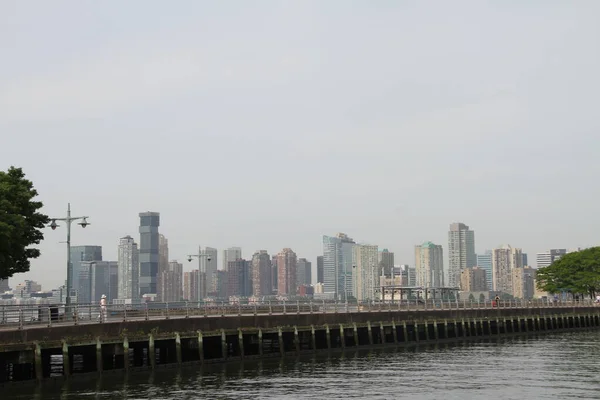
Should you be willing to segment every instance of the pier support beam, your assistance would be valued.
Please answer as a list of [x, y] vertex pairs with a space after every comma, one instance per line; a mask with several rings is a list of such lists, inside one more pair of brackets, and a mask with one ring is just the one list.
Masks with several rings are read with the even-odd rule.
[[224, 329], [221, 329], [221, 341], [222, 353], [222, 357], [223, 359], [227, 359], [228, 353], [228, 347], [227, 343], [226, 336]]
[[198, 337], [197, 339], [198, 343], [198, 347], [199, 359], [202, 364], [204, 361], [203, 341], [203, 336], [201, 331], [198, 331]]
[[373, 341], [372, 330], [370, 321], [368, 321], [367, 324], [368, 333], [369, 345], [373, 345]]
[[102, 346], [102, 342], [101, 342], [99, 337], [97, 337], [96, 340], [96, 367], [97, 373], [102, 373], [103, 369], [103, 363]]
[[380, 330], [381, 344], [386, 344], [386, 339], [384, 327], [383, 322], [380, 322]]
[[284, 356], [285, 352], [284, 342], [283, 337], [283, 335], [281, 327], [278, 327], [278, 339], [280, 352], [281, 356]]
[[263, 354], [263, 341], [262, 336], [263, 338], [262, 330], [263, 329], [259, 328], [258, 333], [258, 340], [259, 354], [262, 358]]
[[312, 348], [315, 353], [317, 351], [316, 340], [316, 335], [314, 325], [311, 325], [311, 338]]
[[65, 377], [69, 377], [71, 373], [69, 353], [69, 347], [67, 343], [63, 339], [62, 344], [63, 368], [63, 374]]
[[34, 366], [36, 379], [39, 381], [42, 381], [44, 377], [43, 374], [42, 357], [41, 352], [41, 348], [38, 342], [35, 343], [34, 358]]
[[393, 340], [395, 345], [397, 345], [398, 344], [397, 331], [395, 322], [392, 318], [392, 324]]
[[297, 353], [300, 353], [300, 344], [299, 335], [298, 331], [297, 326], [294, 326], [294, 340], [295, 348]]
[[340, 333], [340, 342], [342, 349], [345, 349], [345, 339], [344, 328], [342, 324], [339, 325]]
[[326, 331], [326, 337], [327, 347], [329, 351], [331, 348], [331, 338], [329, 326], [328, 324], [325, 325]]
[[124, 368], [127, 372], [129, 369], [129, 344], [128, 339], [125, 335], [123, 342], [123, 355], [124, 359], [123, 360], [124, 364]]
[[156, 354], [154, 338], [153, 334], [149, 334], [149, 339], [148, 356], [149, 362], [152, 370], [154, 370], [156, 366]]
[[241, 328], [238, 328], [238, 342], [240, 354], [240, 356], [243, 360], [245, 356], [244, 351], [244, 346], [243, 333]]
[[180, 365], [182, 364], [182, 355], [181, 338], [179, 333], [177, 332], [176, 331], [175, 336], [176, 352], [176, 356], [177, 364]]

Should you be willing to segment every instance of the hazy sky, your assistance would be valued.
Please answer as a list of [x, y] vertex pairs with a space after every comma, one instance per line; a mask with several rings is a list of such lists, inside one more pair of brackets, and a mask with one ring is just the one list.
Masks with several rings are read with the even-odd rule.
[[[106, 259], [116, 259], [117, 239], [128, 234], [138, 238], [139, 211], [161, 212], [161, 232], [169, 238], [170, 258], [182, 260], [200, 244], [220, 248], [240, 245], [246, 258], [259, 248], [274, 253], [287, 246], [314, 262], [323, 249], [321, 235], [339, 233], [395, 251], [397, 263], [414, 264], [414, 245], [429, 240], [447, 247], [448, 224], [460, 220], [475, 230], [477, 251], [508, 243], [532, 254], [553, 247], [591, 246], [599, 243], [600, 120], [597, 112], [600, 87], [600, 1], [193, 1], [40, 1], [3, 0], [0, 6], [0, 169], [20, 165], [35, 183], [48, 215], [63, 216], [70, 200], [74, 213], [90, 215], [90, 228], [73, 230], [72, 244], [102, 244]], [[49, 230], [29, 274], [14, 276], [12, 283], [33, 277], [49, 289], [64, 282], [66, 270], [65, 228]]]

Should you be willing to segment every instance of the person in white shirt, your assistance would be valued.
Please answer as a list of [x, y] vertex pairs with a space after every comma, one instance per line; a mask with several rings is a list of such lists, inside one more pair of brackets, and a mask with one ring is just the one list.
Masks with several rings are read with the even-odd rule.
[[106, 322], [107, 316], [107, 304], [106, 295], [103, 294], [101, 297], [100, 302], [100, 312], [101, 322]]

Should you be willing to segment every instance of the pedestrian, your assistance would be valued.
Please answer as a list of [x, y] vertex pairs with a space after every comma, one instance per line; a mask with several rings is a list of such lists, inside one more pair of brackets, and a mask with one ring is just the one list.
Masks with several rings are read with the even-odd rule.
[[596, 301], [594, 302], [599, 303], [600, 303], [600, 295], [597, 295], [596, 297]]
[[100, 302], [100, 316], [101, 322], [106, 322], [107, 316], [107, 306], [106, 295], [103, 294], [101, 297]]
[[495, 306], [498, 307], [499, 307], [499, 303], [500, 299], [499, 295], [496, 295], [494, 301], [495, 299]]

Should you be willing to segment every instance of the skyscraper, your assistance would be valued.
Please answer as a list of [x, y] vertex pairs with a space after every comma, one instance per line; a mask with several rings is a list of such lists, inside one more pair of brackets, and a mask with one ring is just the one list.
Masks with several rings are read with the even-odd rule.
[[271, 258], [271, 273], [272, 291], [271, 289], [272, 294], [277, 294], [278, 286], [278, 275], [277, 260], [277, 256], [275, 253]]
[[251, 262], [243, 259], [239, 259], [234, 261], [229, 261], [228, 266], [227, 275], [228, 295], [229, 297], [233, 296], [246, 297], [252, 296], [252, 291]]
[[259, 297], [271, 295], [273, 285], [271, 280], [272, 276], [271, 257], [266, 250], [260, 250], [255, 252], [252, 258], [252, 273], [253, 295]]
[[166, 301], [163, 295], [162, 290], [164, 286], [161, 280], [163, 276], [163, 272], [168, 270], [169, 258], [168, 241], [163, 234], [159, 234], [159, 263], [157, 281], [157, 301]]
[[[205, 247], [204, 251], [200, 253], [206, 254], [206, 257], [201, 257], [200, 262], [202, 266], [202, 271], [205, 272], [205, 284], [206, 290], [204, 295], [207, 297], [210, 295], [211, 290], [214, 286], [215, 273], [218, 268], [218, 249], [210, 247]], [[241, 258], [241, 252], [240, 255]]]
[[492, 250], [486, 250], [484, 254], [477, 254], [477, 266], [478, 266], [485, 270], [486, 274], [486, 282], [488, 286], [488, 290], [492, 290], [493, 286], [492, 281]]
[[183, 273], [183, 298], [188, 301], [194, 302], [199, 300], [198, 297], [198, 275], [199, 271], [196, 269], [189, 272]]
[[460, 290], [470, 292], [485, 291], [489, 291], [488, 286], [486, 278], [486, 272], [483, 268], [479, 267], [474, 267], [470, 268], [464, 268], [461, 272]]
[[297, 274], [296, 270], [297, 264], [297, 255], [289, 248], [284, 248], [277, 256], [278, 278], [278, 295], [283, 296], [295, 296], [297, 292]]
[[318, 256], [317, 259], [317, 283], [323, 283], [324, 281], [324, 269], [323, 256]]
[[183, 300], [183, 265], [175, 260], [168, 263], [168, 264], [166, 269], [162, 271], [161, 284], [162, 301], [167, 302], [177, 302]]
[[431, 242], [426, 242], [421, 245], [415, 246], [415, 259], [416, 281], [416, 286], [431, 287], [444, 287], [443, 259], [443, 250], [441, 245], [436, 245]]
[[81, 266], [82, 262], [97, 261], [102, 261], [102, 246], [86, 245], [83, 246], [72, 246], [70, 251], [72, 280], [72, 288], [78, 290], [79, 286], [79, 278]]
[[352, 292], [358, 301], [375, 300], [375, 292], [380, 283], [380, 275], [378, 246], [374, 245], [358, 244], [353, 246], [353, 264], [352, 268], [353, 280], [353, 288]]
[[118, 297], [120, 300], [127, 301], [127, 300], [135, 302], [140, 299], [139, 280], [139, 252], [138, 247], [134, 240], [131, 236], [126, 236], [120, 239], [118, 250]]
[[139, 257], [140, 267], [139, 284], [140, 296], [151, 294], [157, 294], [157, 282], [159, 266], [159, 234], [158, 230], [160, 223], [160, 214], [157, 212], [145, 212], [139, 214], [140, 220], [140, 225], [139, 229], [140, 237]]
[[223, 251], [223, 255], [222, 266], [223, 270], [227, 271], [228, 270], [228, 266], [230, 261], [235, 261], [242, 258], [242, 249], [239, 247], [231, 247]]
[[305, 258], [300, 258], [297, 260], [296, 271], [296, 282], [298, 287], [302, 285], [311, 285], [312, 277], [312, 263]]
[[513, 271], [516, 268], [522, 268], [522, 253], [521, 249], [505, 245], [500, 248], [492, 249], [492, 270], [493, 290], [503, 292], [512, 295], [513, 293], [513, 283], [512, 285]]
[[90, 272], [90, 295], [91, 303], [98, 304], [102, 295], [107, 295], [107, 302], [110, 303], [117, 298], [118, 292], [118, 262], [110, 261], [93, 261], [82, 265], [85, 269], [85, 264], [89, 264]]
[[0, 294], [1, 294], [11, 289], [9, 287], [9, 283], [8, 279], [0, 279]]
[[475, 252], [475, 243], [474, 232], [466, 225], [462, 223], [451, 223], [448, 234], [448, 252], [449, 256], [448, 279], [448, 285], [451, 287], [459, 287], [461, 270], [465, 268], [469, 268], [477, 265], [477, 260]]
[[523, 268], [514, 268], [512, 272], [513, 296], [517, 298], [522, 299], [528, 300], [533, 298], [535, 291], [535, 287], [536, 269], [528, 266], [524, 266]]
[[545, 252], [537, 253], [536, 258], [536, 264], [537, 268], [546, 267], [550, 265], [554, 262], [558, 260], [563, 256], [569, 252], [565, 249], [551, 249]]
[[343, 233], [338, 233], [335, 237], [323, 236], [323, 280], [325, 292], [331, 294], [337, 299], [344, 299], [346, 295], [351, 295], [353, 291], [352, 274], [352, 264], [354, 240]]
[[391, 277], [392, 270], [394, 266], [394, 253], [389, 251], [388, 249], [384, 249], [379, 252], [379, 265], [380, 269], [383, 269], [383, 274], [387, 277]]

